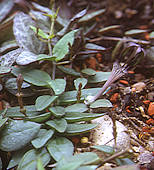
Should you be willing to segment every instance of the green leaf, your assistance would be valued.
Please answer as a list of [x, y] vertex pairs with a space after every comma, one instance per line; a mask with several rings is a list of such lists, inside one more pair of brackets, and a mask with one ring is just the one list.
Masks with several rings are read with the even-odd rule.
[[[71, 91], [65, 92], [61, 95], [59, 96], [58, 101], [60, 104], [68, 104], [75, 103], [77, 100], [77, 96], [76, 98], [77, 94], [77, 91], [73, 90], [75, 91]], [[81, 100], [83, 100], [88, 96], [95, 96], [97, 92], [98, 93], [101, 89], [102, 88], [88, 88], [90, 89], [85, 89], [81, 90]], [[102, 94], [106, 93], [106, 92], [108, 89], [107, 90]]]
[[74, 147], [71, 141], [64, 137], [56, 137], [55, 139], [51, 139], [48, 144], [47, 147], [48, 150], [50, 154], [55, 160], [56, 161], [58, 161], [63, 158], [68, 157], [68, 158], [73, 155]]
[[146, 33], [147, 31], [148, 30], [135, 29], [131, 29], [133, 30], [129, 30], [125, 32], [126, 37], [127, 36], [130, 36], [138, 34]]
[[4, 151], [14, 151], [20, 149], [28, 144], [37, 134], [38, 133], [41, 126], [40, 124], [28, 121], [18, 120], [11, 120], [8, 125], [7, 124], [1, 133], [0, 144], [0, 149]]
[[149, 35], [150, 39], [154, 39], [154, 31], [152, 31]]
[[30, 148], [30, 146], [26, 146], [28, 147], [23, 147], [22, 149], [15, 151], [11, 153], [11, 159], [7, 168], [8, 169], [10, 169], [18, 165], [24, 155]]
[[65, 115], [65, 108], [60, 106], [56, 106], [54, 107], [50, 107], [49, 110], [55, 117], [63, 117], [61, 116]]
[[[6, 115], [7, 117], [14, 118], [18, 117], [19, 118], [25, 118], [25, 116], [21, 113], [20, 112], [20, 107], [19, 106], [15, 107], [7, 108]], [[29, 105], [31, 106], [23, 106], [25, 107], [27, 116], [35, 116], [40, 114], [41, 113], [37, 111], [35, 106], [33, 105]], [[1, 115], [4, 110], [1, 110], [0, 113]]]
[[97, 146], [91, 146], [91, 148], [96, 149], [103, 152], [110, 154], [113, 154], [114, 152], [114, 148], [110, 146], [104, 145], [99, 145]]
[[105, 99], [99, 99], [97, 100], [90, 105], [90, 108], [94, 108], [105, 107], [113, 107], [111, 102], [109, 100]]
[[13, 67], [12, 72], [15, 76], [19, 76], [17, 75], [22, 74], [23, 77], [25, 81], [26, 81], [37, 86], [46, 86], [49, 84], [47, 83], [51, 81], [51, 77], [46, 72], [39, 70], [35, 69], [23, 68], [17, 68]]
[[91, 50], [101, 51], [105, 51], [107, 49], [103, 47], [92, 43], [87, 43], [85, 46], [86, 49]]
[[41, 123], [48, 120], [51, 116], [51, 113], [49, 112], [47, 113], [41, 114], [36, 116], [30, 117], [25, 117], [25, 120], [33, 121], [34, 122]]
[[97, 72], [94, 70], [90, 68], [86, 68], [86, 69], [81, 70], [82, 73], [88, 75], [88, 76], [92, 76], [96, 75]]
[[65, 91], [66, 83], [67, 82], [63, 79], [57, 79], [53, 80], [50, 80], [48, 83], [48, 85], [52, 88], [55, 93], [55, 95], [59, 95]]
[[83, 133], [85, 133], [93, 129], [98, 125], [96, 124], [68, 124], [67, 126], [66, 133], [70, 135], [77, 135]]
[[105, 12], [105, 9], [100, 9], [102, 10], [98, 10], [94, 12], [92, 12], [83, 16], [79, 21], [79, 23], [82, 23], [90, 21], [97, 17], [101, 15]]
[[102, 116], [105, 114], [103, 113], [99, 114], [91, 113], [82, 113], [76, 112], [78, 113], [73, 112], [75, 113], [66, 113], [65, 117], [64, 118], [68, 121], [66, 122], [71, 123], [83, 121], [89, 121]]
[[47, 164], [48, 164], [50, 160], [50, 156], [46, 149], [44, 148], [40, 149], [39, 151], [34, 149], [31, 150], [25, 153], [25, 154], [21, 160], [17, 169], [18, 170], [33, 170], [37, 168], [37, 161], [39, 158], [42, 162], [44, 168]]
[[81, 164], [85, 161], [81, 160], [75, 161], [71, 161], [67, 160], [67, 162], [64, 158], [64, 160], [61, 160], [58, 162], [56, 167], [55, 170], [79, 170], [77, 169], [81, 166], [79, 165], [83, 165]]
[[39, 28], [37, 29], [36, 27], [32, 26], [29, 27], [36, 33], [36, 34], [42, 38], [47, 39], [49, 39], [49, 35], [44, 32], [44, 31]]
[[102, 82], [106, 81], [109, 77], [111, 73], [112, 72], [103, 72], [99, 71], [101, 72], [95, 72], [97, 73], [93, 76], [90, 76], [88, 79], [88, 83], [95, 83]]
[[[75, 164], [78, 167], [82, 165], [84, 166], [85, 165], [94, 164], [99, 163], [100, 160], [96, 153], [92, 152], [86, 152], [82, 153], [76, 154], [74, 156], [66, 157], [62, 159], [57, 163], [56, 170], [72, 170], [71, 167], [71, 165]], [[67, 168], [62, 168], [65, 167]]]
[[0, 129], [5, 125], [8, 119], [9, 118], [2, 118], [0, 115]]
[[57, 62], [61, 60], [65, 57], [66, 54], [68, 54], [70, 46], [69, 48], [69, 43], [72, 47], [74, 40], [75, 33], [79, 30], [74, 30], [64, 35], [56, 44], [53, 49], [53, 56], [57, 58], [55, 59], [56, 61]]
[[75, 104], [68, 106], [65, 108], [65, 112], [82, 112], [80, 113], [87, 111], [88, 109], [86, 105], [82, 103], [78, 103], [76, 104]]
[[90, 105], [90, 108], [98, 108], [103, 107], [104, 108], [108, 107], [112, 107], [112, 104], [109, 100], [105, 99], [99, 99], [97, 100]]
[[45, 109], [46, 108], [55, 101], [58, 97], [59, 96], [42, 95], [44, 96], [39, 96], [36, 100], [35, 104], [37, 111], [40, 111]]
[[112, 26], [105, 27], [99, 30], [99, 33], [103, 34], [107, 32], [112, 31], [116, 29], [118, 29], [122, 26], [120, 25], [110, 25]]
[[73, 69], [72, 68], [68, 68], [63, 66], [58, 66], [58, 70], [59, 69], [63, 72], [70, 75], [77, 76], [79, 77], [81, 74]]
[[78, 170], [96, 170], [98, 166], [96, 165], [92, 165], [90, 166], [82, 166], [77, 169]]
[[48, 130], [44, 129], [40, 129], [40, 131], [37, 138], [31, 141], [32, 145], [36, 148], [40, 148], [44, 146], [47, 142], [53, 135], [54, 134], [54, 130], [50, 129]]
[[44, 54], [39, 54], [37, 58], [37, 60], [47, 60], [54, 61], [55, 59], [55, 57]]
[[78, 78], [74, 80], [74, 84], [77, 91], [79, 88], [80, 83], [81, 85], [81, 89], [82, 89], [86, 86], [87, 82], [88, 82], [86, 78]]
[[59, 119], [55, 119], [47, 121], [45, 124], [53, 128], [59, 132], [61, 133], [65, 132], [65, 131], [67, 127], [67, 121], [63, 118]]
[[37, 161], [37, 170], [45, 170], [43, 166], [43, 164], [40, 158], [38, 158]]
[[2, 74], [6, 74], [10, 72], [11, 72], [11, 67], [4, 66], [0, 66], [0, 76]]

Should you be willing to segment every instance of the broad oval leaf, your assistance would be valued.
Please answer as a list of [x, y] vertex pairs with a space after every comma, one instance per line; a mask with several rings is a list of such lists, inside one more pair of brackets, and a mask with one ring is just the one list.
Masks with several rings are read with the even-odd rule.
[[56, 106], [54, 107], [50, 107], [49, 110], [55, 117], [63, 117], [61, 116], [65, 115], [65, 108], [60, 106]]
[[51, 139], [48, 144], [47, 147], [48, 150], [50, 154], [55, 160], [56, 161], [58, 161], [63, 158], [68, 157], [68, 158], [73, 155], [74, 147], [71, 141], [64, 137], [56, 137], [55, 139]]
[[1, 133], [0, 144], [0, 149], [4, 151], [14, 151], [19, 149], [23, 147], [31, 141], [37, 134], [38, 133], [41, 126], [40, 124], [28, 121], [18, 120], [11, 120], [8, 125], [7, 124]]
[[82, 103], [78, 103], [76, 104], [75, 104], [68, 106], [65, 108], [65, 112], [80, 112], [81, 113], [87, 111], [88, 109], [86, 105]]
[[46, 44], [38, 39], [34, 32], [30, 27], [31, 26], [36, 26], [36, 24], [34, 20], [28, 15], [22, 12], [18, 12], [15, 16], [14, 20], [13, 29], [14, 34], [17, 42], [19, 46], [25, 50], [30, 51], [36, 54], [43, 53], [45, 49]]
[[82, 113], [76, 112], [78, 113], [73, 112], [71, 113], [66, 113], [65, 117], [64, 118], [68, 121], [66, 122], [71, 123], [83, 121], [89, 121], [102, 116], [105, 114], [103, 113], [99, 114], [91, 113]]
[[80, 134], [85, 133], [93, 129], [98, 125], [96, 124], [68, 124], [67, 126], [66, 133], [69, 135], [76, 135]]
[[103, 152], [110, 154], [113, 154], [114, 152], [114, 148], [110, 146], [104, 145], [97, 145], [95, 146], [91, 146], [91, 148], [96, 149]]
[[38, 59], [37, 55], [29, 51], [22, 51], [18, 57], [17, 56], [16, 63], [19, 65], [26, 65], [34, 62], [38, 60]]
[[67, 121], [63, 118], [59, 119], [55, 119], [47, 121], [45, 124], [53, 128], [59, 132], [61, 133], [65, 132], [65, 131], [67, 127]]
[[65, 91], [66, 83], [67, 82], [63, 79], [57, 79], [53, 80], [50, 80], [48, 83], [48, 85], [52, 88], [55, 93], [55, 95], [59, 95]]
[[[10, 118], [17, 118], [15, 117], [20, 118], [25, 118], [25, 117], [20, 111], [20, 107], [19, 106], [15, 107], [7, 108], [6, 114], [5, 115]], [[34, 105], [31, 105], [27, 106], [23, 106], [25, 107], [27, 116], [35, 116], [40, 114], [41, 113], [37, 111], [35, 106]], [[0, 113], [1, 115], [4, 110], [1, 110]]]
[[68, 68], [63, 66], [58, 66], [58, 70], [59, 69], [63, 72], [70, 75], [76, 76], [80, 76], [81, 74], [73, 69], [72, 68]]
[[42, 95], [44, 96], [39, 96], [36, 100], [35, 104], [37, 111], [40, 111], [45, 109], [46, 108], [58, 98], [58, 96]]
[[39, 158], [42, 162], [43, 163], [43, 167], [44, 167], [48, 164], [50, 160], [50, 156], [46, 149], [44, 148], [43, 148], [39, 150], [39, 153], [38, 150], [33, 149], [25, 153], [21, 160], [17, 169], [18, 170], [32, 170], [37, 169], [37, 161]]
[[79, 30], [74, 30], [64, 35], [56, 44], [53, 49], [53, 56], [57, 58], [55, 59], [56, 61], [57, 62], [61, 60], [65, 57], [66, 54], [68, 54], [70, 46], [69, 48], [69, 45], [71, 45], [72, 47], [74, 40], [75, 33]]
[[99, 71], [101, 72], [95, 72], [97, 73], [93, 76], [90, 76], [88, 79], [88, 83], [95, 83], [102, 82], [106, 81], [109, 77], [111, 73], [112, 72], [103, 72]]
[[105, 99], [99, 99], [97, 100], [90, 105], [90, 108], [98, 108], [103, 107], [103, 108], [107, 107], [111, 108], [109, 107], [112, 107], [112, 104], [109, 100]]
[[51, 113], [49, 112], [47, 113], [46, 113], [34, 116], [30, 117], [25, 117], [25, 120], [33, 121], [34, 122], [41, 123], [48, 120], [51, 116]]
[[52, 81], [51, 80], [51, 77], [46, 72], [36, 69], [21, 68], [17, 68], [13, 67], [12, 72], [15, 76], [19, 76], [17, 75], [22, 74], [23, 77], [25, 81], [26, 81], [37, 86], [48, 86], [48, 82]]
[[81, 83], [81, 89], [82, 89], [86, 86], [87, 82], [88, 82], [86, 78], [78, 78], [74, 80], [74, 84], [77, 91], [78, 90]]
[[32, 145], [36, 148], [40, 148], [44, 146], [47, 142], [53, 135], [54, 134], [54, 130], [50, 129], [48, 130], [44, 129], [40, 129], [40, 133], [39, 131], [37, 138], [31, 141]]
[[88, 76], [92, 76], [96, 75], [97, 72], [94, 70], [90, 68], [86, 68], [86, 69], [81, 70], [82, 73], [88, 75]]

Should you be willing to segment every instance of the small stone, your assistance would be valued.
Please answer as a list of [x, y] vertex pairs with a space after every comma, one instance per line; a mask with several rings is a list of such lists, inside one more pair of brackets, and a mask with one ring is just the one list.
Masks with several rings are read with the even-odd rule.
[[151, 117], [152, 116], [154, 115], [154, 102], [151, 102], [149, 105], [148, 109], [148, 113]]
[[143, 90], [146, 86], [147, 85], [143, 82], [139, 82], [132, 85], [132, 92], [134, 92], [138, 93], [142, 91], [143, 91]]

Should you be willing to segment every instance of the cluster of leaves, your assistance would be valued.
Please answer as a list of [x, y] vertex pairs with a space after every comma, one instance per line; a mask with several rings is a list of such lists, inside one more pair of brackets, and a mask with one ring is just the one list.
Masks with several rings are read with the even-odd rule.
[[[104, 115], [106, 113], [90, 113], [89, 108], [82, 102], [87, 95], [95, 95], [100, 88], [94, 88], [84, 89], [87, 83], [96, 83], [106, 81], [111, 72], [97, 72], [91, 69], [84, 69], [78, 72], [71, 68], [67, 68], [63, 66], [63, 63], [69, 63], [74, 56], [75, 45], [76, 40], [78, 40], [77, 33], [81, 35], [81, 29], [70, 30], [76, 21], [82, 23], [86, 20], [91, 20], [96, 16], [102, 14], [104, 10], [97, 11], [91, 15], [86, 15], [86, 10], [82, 11], [71, 19], [70, 22], [66, 22], [55, 13], [47, 8], [34, 3], [35, 7], [41, 11], [30, 10], [35, 20], [30, 16], [22, 12], [18, 12], [15, 16], [13, 26], [13, 30], [18, 48], [7, 53], [1, 57], [1, 61], [0, 72], [2, 79], [6, 80], [5, 86], [11, 93], [16, 94], [19, 88], [16, 82], [16, 78], [9, 76], [12, 75], [17, 76], [22, 75], [25, 82], [22, 84], [22, 89], [28, 89], [32, 87], [40, 86], [43, 89], [48, 89], [48, 94], [39, 96], [36, 100], [35, 105], [24, 106], [25, 111], [23, 115], [21, 109], [21, 105], [18, 107], [7, 108], [0, 113], [0, 129], [1, 133], [0, 140], [0, 150], [12, 153], [12, 157], [7, 168], [9, 169], [18, 165], [17, 169], [42, 169], [50, 162], [56, 162], [56, 169], [81, 169], [90, 168], [95, 169], [96, 165], [91, 165], [99, 161], [99, 157], [94, 153], [87, 152], [73, 156], [74, 148], [73, 143], [66, 137], [72, 135], [77, 135], [88, 131], [96, 127], [96, 124], [86, 123], [82, 123]], [[41, 60], [48, 60], [52, 62], [53, 68], [52, 78], [47, 72], [36, 69], [29, 64], [36, 62], [36, 64]], [[75, 91], [65, 91], [67, 82], [64, 78], [53, 78], [57, 76], [55, 69], [60, 69], [64, 74], [75, 76], [74, 83]], [[90, 108], [109, 108], [113, 106], [107, 99], [101, 99], [91, 104]], [[85, 43], [85, 47], [89, 52], [96, 53], [99, 51], [105, 50], [105, 48], [94, 44]], [[59, 31], [54, 33], [53, 28], [53, 24]], [[45, 54], [47, 44], [48, 48], [49, 54]], [[24, 96], [30, 96], [34, 93], [28, 94], [25, 92]]]

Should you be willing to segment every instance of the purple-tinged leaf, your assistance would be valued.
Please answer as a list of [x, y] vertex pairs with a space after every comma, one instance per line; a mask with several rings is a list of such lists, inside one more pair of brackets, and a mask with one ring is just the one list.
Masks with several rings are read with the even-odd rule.
[[40, 40], [39, 40], [37, 36], [34, 32], [30, 27], [32, 26], [36, 27], [36, 23], [34, 22], [30, 16], [22, 12], [18, 12], [20, 13], [17, 13], [14, 19], [13, 30], [16, 40], [19, 46], [25, 50], [32, 52], [36, 54], [43, 53], [45, 49], [46, 44]]

